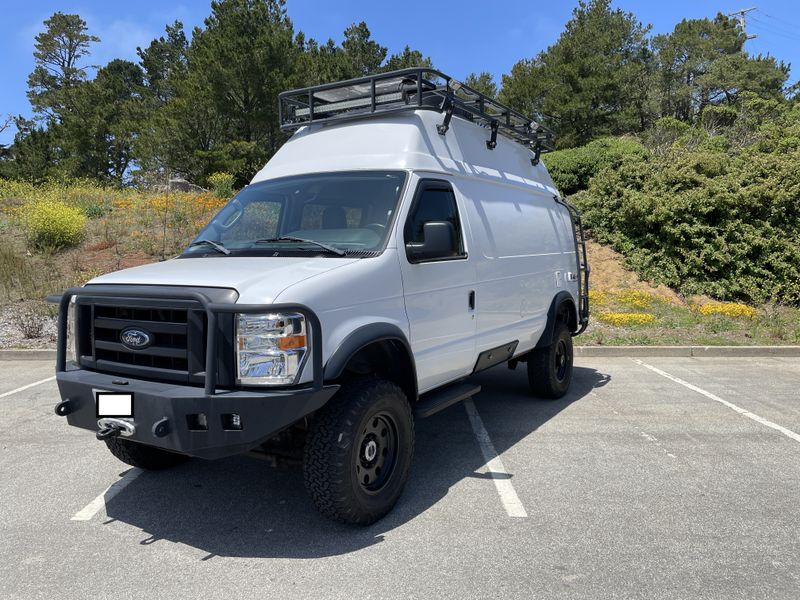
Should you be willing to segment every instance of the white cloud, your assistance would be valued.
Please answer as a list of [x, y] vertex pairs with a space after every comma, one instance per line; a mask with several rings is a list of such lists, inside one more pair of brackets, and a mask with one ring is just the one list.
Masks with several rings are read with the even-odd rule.
[[137, 60], [136, 47], [146, 47], [154, 38], [158, 36], [159, 32], [128, 19], [118, 19], [105, 23], [86, 18], [90, 33], [100, 38], [100, 42], [94, 45], [91, 56], [91, 63], [102, 65], [116, 58], [132, 60]]
[[[136, 47], [146, 47], [155, 38], [163, 35], [165, 25], [182, 16], [186, 10], [179, 6], [174, 16], [170, 17], [165, 14], [151, 15], [152, 18], [143, 17], [139, 19], [119, 18], [111, 20], [105, 19], [86, 11], [77, 11], [87, 23], [88, 32], [100, 38], [101, 42], [92, 44], [87, 63], [101, 66], [116, 58], [137, 61]], [[17, 35], [21, 44], [32, 54], [35, 36], [44, 30], [43, 21], [50, 17], [46, 13], [41, 19], [30, 25], [19, 29]], [[161, 23], [162, 15], [165, 20]]]

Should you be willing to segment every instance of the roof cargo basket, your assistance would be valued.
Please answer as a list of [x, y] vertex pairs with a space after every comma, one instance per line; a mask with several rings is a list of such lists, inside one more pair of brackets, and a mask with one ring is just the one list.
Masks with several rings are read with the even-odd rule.
[[447, 133], [452, 115], [464, 118], [488, 129], [491, 135], [486, 148], [493, 149], [496, 145], [496, 137], [498, 133], [531, 149], [534, 153], [533, 164], [538, 164], [539, 153], [553, 150], [553, 133], [535, 121], [483, 94], [436, 70], [424, 68], [410, 68], [365, 77], [283, 92], [278, 97], [281, 130], [290, 131], [312, 123], [342, 121], [416, 110], [431, 110], [444, 114], [443, 122], [438, 126], [438, 132], [443, 135]]

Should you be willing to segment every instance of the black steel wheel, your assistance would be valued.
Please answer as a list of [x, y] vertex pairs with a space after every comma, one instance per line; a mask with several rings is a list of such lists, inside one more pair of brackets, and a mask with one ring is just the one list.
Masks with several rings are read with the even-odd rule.
[[568, 327], [564, 322], [558, 322], [555, 327], [553, 343], [548, 347], [535, 350], [530, 354], [527, 363], [527, 371], [529, 383], [532, 393], [539, 398], [554, 399], [563, 397], [569, 389], [571, 381], [573, 366], [573, 350], [572, 337]]
[[400, 497], [409, 473], [414, 443], [413, 417], [409, 403], [401, 389], [393, 383], [375, 378], [362, 378], [344, 384], [337, 394], [315, 416], [310, 426], [304, 451], [304, 479], [306, 487], [316, 507], [323, 515], [340, 522], [365, 525], [373, 523], [388, 513]]
[[369, 419], [361, 434], [358, 444], [358, 450], [355, 460], [356, 476], [363, 489], [370, 493], [379, 492], [386, 484], [390, 480], [397, 462], [398, 446], [398, 439], [397, 426], [392, 416], [388, 413], [382, 412]]
[[563, 339], [559, 339], [556, 344], [554, 360], [555, 358], [555, 376], [558, 381], [563, 381], [566, 377], [571, 362], [567, 348], [567, 344]]

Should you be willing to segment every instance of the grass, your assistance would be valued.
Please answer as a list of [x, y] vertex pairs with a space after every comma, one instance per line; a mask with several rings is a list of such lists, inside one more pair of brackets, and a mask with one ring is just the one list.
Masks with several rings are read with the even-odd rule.
[[[41, 187], [0, 180], [0, 306], [39, 301], [49, 294], [55, 294], [70, 286], [82, 284], [100, 274], [173, 256], [182, 250], [226, 200], [210, 193], [145, 193], [101, 187], [89, 182], [51, 183]], [[772, 305], [756, 307], [704, 298], [683, 298], [667, 288], [654, 288], [624, 268], [621, 257], [608, 248], [590, 242], [589, 262], [592, 266], [590, 302], [592, 316], [589, 328], [576, 342], [585, 345], [763, 345], [800, 344], [800, 308]], [[60, 251], [35, 249], [21, 227], [20, 210], [28, 203], [41, 200], [60, 201], [80, 209], [86, 218], [86, 231], [80, 246]]]
[[668, 298], [641, 290], [611, 292], [599, 290], [590, 293], [591, 323], [585, 334], [577, 339], [580, 345], [785, 345], [800, 344], [800, 312], [797, 308], [773, 305], [754, 307], [736, 303], [710, 302], [703, 298], [685, 300]]
[[58, 293], [67, 287], [78, 283], [77, 278], [62, 274], [60, 269], [53, 269], [52, 264], [55, 259], [49, 254], [35, 255], [20, 251], [17, 244], [6, 238], [5, 234], [0, 231], [0, 304], [43, 298], [50, 294]]
[[[102, 187], [90, 182], [81, 181], [65, 183], [52, 182], [40, 187], [0, 179], [0, 304], [39, 299], [74, 285], [79, 285], [100, 274], [173, 256], [178, 254], [226, 201], [210, 193], [146, 193]], [[81, 245], [60, 251], [37, 247], [25, 229], [26, 208], [37, 202], [60, 202], [80, 210], [87, 219]]]

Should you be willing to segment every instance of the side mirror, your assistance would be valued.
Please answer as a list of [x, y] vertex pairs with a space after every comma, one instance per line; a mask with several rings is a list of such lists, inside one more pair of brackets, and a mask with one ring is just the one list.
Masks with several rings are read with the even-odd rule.
[[456, 239], [455, 228], [451, 222], [441, 221], [424, 222], [423, 229], [423, 242], [411, 242], [406, 244], [408, 258], [412, 262], [420, 262], [457, 256], [455, 240]]

